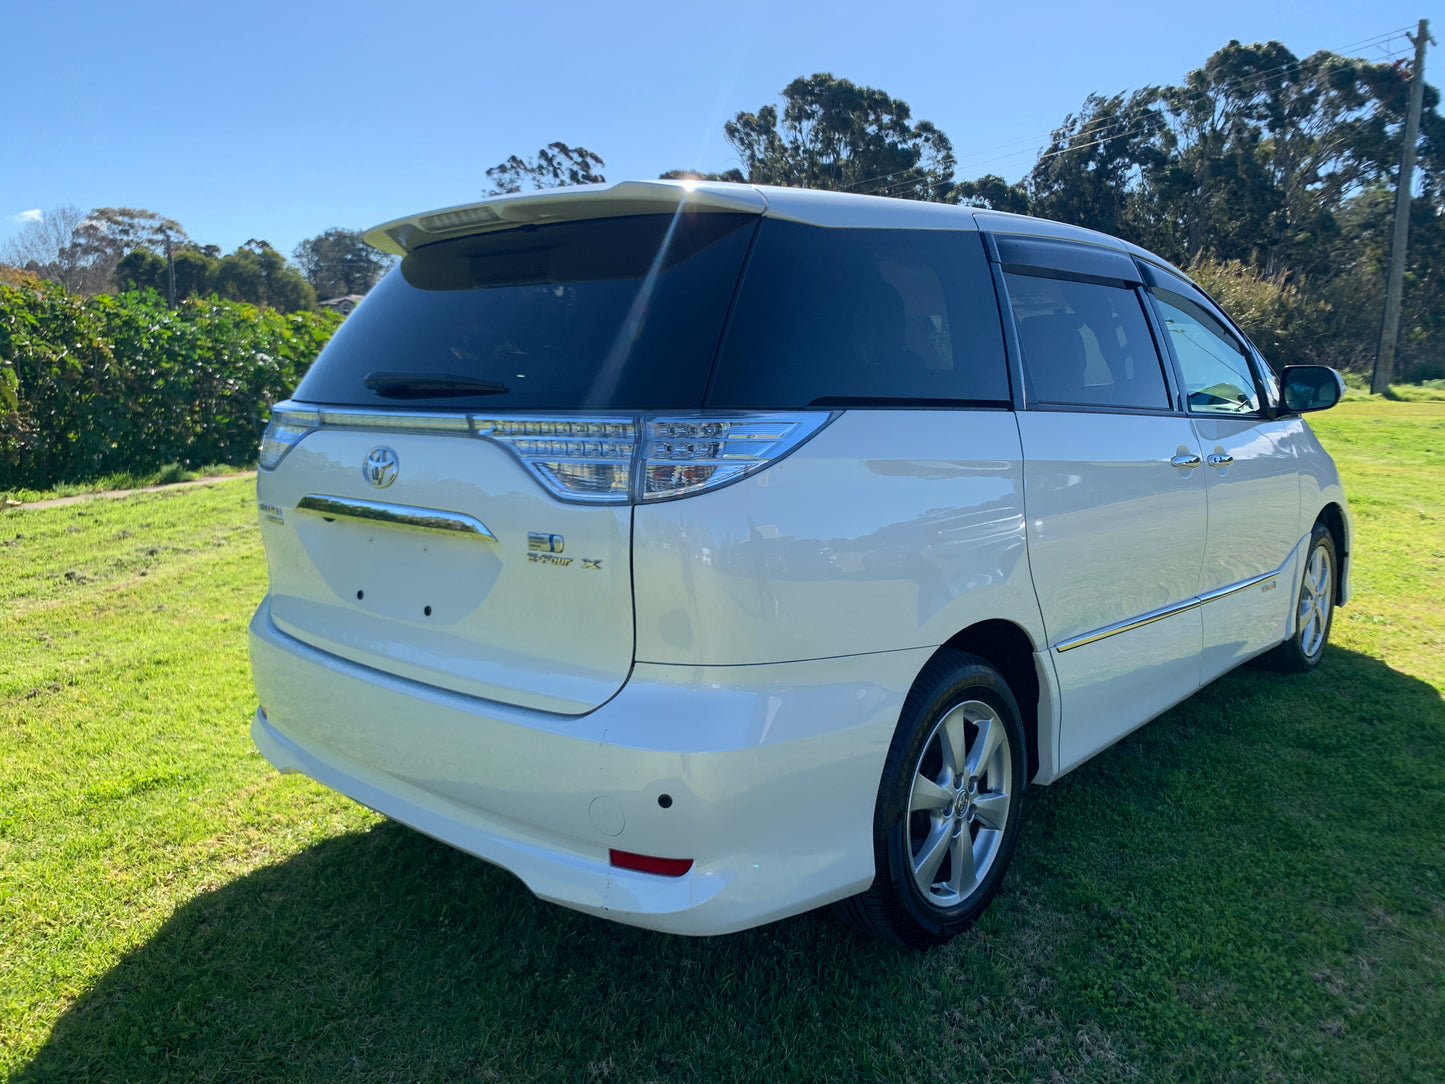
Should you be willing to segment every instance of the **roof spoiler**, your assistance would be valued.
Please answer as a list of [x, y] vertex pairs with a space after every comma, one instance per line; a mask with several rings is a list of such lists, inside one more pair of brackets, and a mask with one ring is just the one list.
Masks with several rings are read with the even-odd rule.
[[376, 248], [401, 257], [424, 245], [451, 238], [527, 225], [631, 215], [670, 213], [678, 211], [762, 214], [768, 204], [763, 195], [750, 185], [731, 183], [657, 180], [588, 185], [508, 195], [405, 217], [374, 227], [363, 234], [366, 242]]

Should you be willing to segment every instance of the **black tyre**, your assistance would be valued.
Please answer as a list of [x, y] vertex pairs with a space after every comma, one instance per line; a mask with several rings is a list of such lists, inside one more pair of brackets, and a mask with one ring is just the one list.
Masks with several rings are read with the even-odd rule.
[[1337, 586], [1338, 562], [1333, 536], [1324, 524], [1315, 524], [1306, 554], [1295, 618], [1295, 626], [1291, 636], [1264, 657], [1273, 668], [1286, 672], [1301, 673], [1313, 669], [1319, 662], [1324, 652], [1332, 623]]
[[860, 931], [910, 947], [923, 948], [942, 943], [968, 927], [998, 891], [1017, 838], [1025, 791], [1027, 756], [1020, 713], [1011, 690], [997, 670], [975, 655], [943, 650], [922, 671], [907, 699], [883, 771], [874, 819], [875, 881], [868, 891], [834, 905], [838, 915]]

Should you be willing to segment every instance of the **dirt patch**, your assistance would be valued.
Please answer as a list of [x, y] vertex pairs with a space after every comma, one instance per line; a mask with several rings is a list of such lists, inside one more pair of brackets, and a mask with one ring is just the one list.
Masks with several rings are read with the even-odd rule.
[[2, 507], [7, 510], [15, 508], [35, 509], [65, 506], [102, 498], [122, 498], [137, 493], [150, 493], [206, 485], [241, 478], [251, 478], [255, 476], [255, 470], [230, 474], [210, 476], [186, 481], [129, 489], [109, 490], [26, 503], [5, 499]]

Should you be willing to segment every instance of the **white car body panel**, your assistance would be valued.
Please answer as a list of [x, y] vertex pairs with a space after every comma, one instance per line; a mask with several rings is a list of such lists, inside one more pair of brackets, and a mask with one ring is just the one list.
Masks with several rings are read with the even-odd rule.
[[1044, 640], [1026, 557], [1019, 437], [1013, 414], [1004, 410], [899, 411], [848, 411], [791, 455], [743, 482], [682, 500], [636, 508], [633, 557], [639, 661], [727, 665], [846, 655], [939, 645], [970, 624], [997, 617], [1019, 624], [1036, 647]]
[[1294, 601], [1298, 593], [1303, 570], [1299, 562], [1309, 540], [1309, 533], [1297, 540], [1281, 564], [1267, 574], [1243, 580], [1211, 596], [1206, 595], [1201, 611], [1204, 639], [1201, 657], [1202, 685], [1245, 661], [1273, 647], [1293, 632]]
[[1064, 774], [1197, 691], [1203, 620], [1196, 606], [1169, 617], [1118, 634], [1074, 650], [1053, 653], [1063, 710], [1059, 741], [1059, 774]]
[[1053, 646], [1063, 711], [1058, 762], [1066, 771], [1198, 688], [1201, 618], [1194, 609], [1075, 647], [1070, 642], [1194, 598], [1205, 548], [1206, 498], [1202, 465], [1186, 472], [1170, 464], [1171, 456], [1196, 453], [1188, 420], [1180, 417], [1033, 411], [1017, 414], [1022, 439], [1030, 563], [1049, 644]]
[[876, 196], [821, 190], [752, 186], [767, 202], [767, 216], [830, 228], [936, 229], [975, 231], [974, 214], [971, 208], [947, 204], [913, 200], [881, 200]]
[[[1298, 418], [1270, 421], [1201, 415], [1192, 418], [1206, 464], [1209, 522], [1208, 540], [1199, 590], [1202, 596], [1282, 569], [1298, 545], [1301, 531], [1313, 523], [1314, 514], [1302, 528], [1300, 521], [1299, 466], [1295, 452], [1296, 434], [1305, 424]], [[1279, 642], [1285, 636], [1287, 591], [1280, 591], [1275, 583], [1236, 592], [1203, 608], [1204, 636], [1201, 680], [1205, 682]], [[1231, 456], [1231, 463], [1217, 465], [1209, 456]]]
[[[562, 716], [468, 697], [372, 670], [306, 646], [278, 630], [263, 603], [249, 629], [252, 659], [261, 708], [251, 731], [264, 755], [282, 771], [301, 771], [377, 810], [512, 871], [542, 898], [627, 923], [688, 935], [729, 932], [803, 911], [860, 891], [872, 880], [871, 821], [877, 782], [905, 695], [931, 652], [925, 649], [838, 659], [760, 666], [674, 667], [639, 664], [619, 696], [586, 716]], [[695, 861], [683, 877], [661, 877], [609, 867], [610, 848]]]
[[1053, 411], [1021, 411], [1016, 415], [1022, 439], [1030, 560], [1049, 641], [1056, 644], [1195, 596], [1205, 548], [1206, 487], [1202, 466], [1186, 471], [1171, 465], [1173, 455], [1198, 453], [1188, 419], [1170, 416], [1095, 414]]
[[[1300, 480], [1302, 529], [1307, 529], [1325, 508], [1331, 506], [1339, 509], [1343, 528], [1345, 552], [1339, 554], [1338, 592], [1337, 603], [1342, 606], [1352, 597], [1350, 576], [1354, 534], [1353, 519], [1335, 463], [1306, 422], [1290, 433], [1297, 460]], [[1291, 630], [1293, 613], [1291, 609]]]

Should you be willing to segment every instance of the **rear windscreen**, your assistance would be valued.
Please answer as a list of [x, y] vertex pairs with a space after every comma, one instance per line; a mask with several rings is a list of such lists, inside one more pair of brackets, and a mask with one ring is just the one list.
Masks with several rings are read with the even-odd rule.
[[948, 230], [824, 228], [767, 218], [761, 225], [726, 336], [709, 400], [710, 407], [773, 408], [924, 405], [958, 403], [1006, 403], [1009, 389], [998, 306], [986, 254], [978, 233]]
[[338, 330], [295, 391], [297, 400], [325, 404], [495, 410], [694, 409], [700, 407], [724, 320], [756, 220], [752, 215], [698, 213], [632, 216], [523, 227], [436, 243], [412, 252], [372, 290]]

